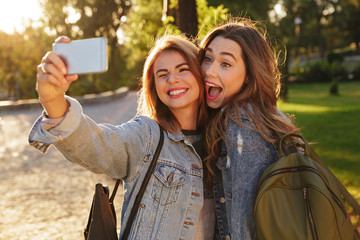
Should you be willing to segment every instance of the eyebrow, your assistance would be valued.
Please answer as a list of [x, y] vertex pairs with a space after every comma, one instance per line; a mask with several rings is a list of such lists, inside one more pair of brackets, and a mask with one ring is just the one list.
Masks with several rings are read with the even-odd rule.
[[[231, 54], [233, 53], [227, 52], [220, 52], [220, 55], [230, 56], [231, 57], [236, 61], [235, 55]], [[213, 53], [212, 49], [211, 48], [207, 48], [206, 52], [207, 51], [208, 51], [212, 53]]]
[[[181, 63], [175, 66], [175, 68], [179, 68], [185, 65], [189, 66], [189, 64], [185, 62], [183, 63]], [[165, 69], [158, 69], [155, 74], [159, 74], [158, 73], [163, 71], [167, 72], [169, 70]]]

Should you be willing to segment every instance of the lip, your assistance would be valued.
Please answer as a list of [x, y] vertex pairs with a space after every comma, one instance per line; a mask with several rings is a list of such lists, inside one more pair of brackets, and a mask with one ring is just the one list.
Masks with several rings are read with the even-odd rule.
[[206, 95], [207, 99], [212, 100], [213, 100], [217, 99], [220, 95], [222, 91], [218, 94], [215, 96], [210, 96], [209, 93], [209, 88], [212, 86], [208, 86], [210, 85], [208, 84], [213, 85], [222, 89], [219, 85], [207, 80], [204, 80], [206, 91]]
[[[166, 92], [167, 96], [174, 99], [179, 98], [186, 94], [188, 90], [188, 88], [178, 87], [180, 88], [172, 88], [167, 90]], [[175, 95], [169, 95], [171, 94], [169, 93], [174, 91], [184, 91], [182, 92], [181, 92]]]

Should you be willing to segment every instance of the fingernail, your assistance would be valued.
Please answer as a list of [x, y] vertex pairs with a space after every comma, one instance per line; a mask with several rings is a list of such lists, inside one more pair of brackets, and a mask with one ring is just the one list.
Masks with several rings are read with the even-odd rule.
[[67, 72], [66, 68], [62, 68], [61, 70], [64, 75], [68, 73]]

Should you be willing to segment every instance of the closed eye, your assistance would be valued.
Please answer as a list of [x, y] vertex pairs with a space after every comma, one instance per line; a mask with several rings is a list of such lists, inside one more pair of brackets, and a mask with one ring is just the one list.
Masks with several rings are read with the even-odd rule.
[[157, 74], [158, 79], [159, 78], [163, 78], [167, 76], [169, 74], [166, 72], [161, 72]]
[[169, 72], [163, 69], [160, 70], [159, 69], [156, 73], [156, 75], [159, 79], [160, 78], [166, 77], [169, 73]]

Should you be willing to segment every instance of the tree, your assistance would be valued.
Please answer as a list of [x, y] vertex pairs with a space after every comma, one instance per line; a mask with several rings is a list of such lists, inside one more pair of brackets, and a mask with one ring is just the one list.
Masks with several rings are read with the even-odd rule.
[[124, 36], [124, 41], [122, 50], [122, 55], [126, 60], [124, 64], [127, 70], [122, 77], [127, 81], [127, 84], [134, 88], [138, 87], [138, 80], [141, 76], [144, 62], [147, 55], [150, 49], [153, 45], [154, 41], [158, 34], [162, 34], [166, 31], [163, 27], [163, 23], [161, 19], [162, 9], [162, 1], [144, 0], [138, 0], [133, 2], [133, 6], [130, 11], [126, 20], [126, 24], [122, 28]]
[[178, 26], [181, 31], [181, 32], [185, 33], [185, 35], [189, 37], [194, 36], [196, 36], [198, 32], [198, 24], [197, 13], [196, 0], [178, 0]]
[[272, 8], [272, 4], [276, 1], [272, 0], [251, 0], [253, 1], [245, 0], [208, 0], [209, 5], [212, 6], [217, 6], [221, 4], [226, 8], [229, 9], [229, 13], [233, 16], [236, 17], [249, 17], [254, 20], [261, 21], [267, 21], [268, 19], [268, 13]]
[[215, 26], [227, 20], [228, 18], [228, 9], [221, 4], [217, 7], [209, 6], [206, 0], [196, 0], [196, 14], [192, 13], [193, 16], [197, 16], [197, 21], [193, 20], [190, 24], [197, 23], [197, 27], [198, 31], [194, 34], [189, 32], [187, 33], [180, 29], [179, 23], [178, 18], [178, 8], [179, 8], [177, 0], [171, 0], [169, 6], [166, 12], [167, 13], [167, 17], [164, 22], [166, 28], [171, 30], [172, 33], [180, 33], [175, 30], [179, 29], [188, 36], [195, 37], [199, 37], [201, 38], [205, 36], [207, 32], [211, 30]]
[[[118, 35], [120, 27], [128, 13], [131, 7], [131, 0], [113, 0], [109, 1], [95, 0], [70, 0], [66, 1], [48, 0], [43, 0], [42, 5], [44, 12], [44, 21], [50, 29], [55, 31], [57, 35], [68, 35], [74, 39], [81, 38], [99, 37], [101, 36], [107, 38], [110, 51], [109, 62], [109, 72], [105, 76], [111, 79], [111, 89], [114, 90], [118, 87], [117, 80], [120, 75], [120, 70], [116, 61], [119, 57], [119, 52]], [[105, 89], [97, 89], [97, 85], [96, 82], [97, 76], [87, 76], [85, 77], [93, 81], [92, 87], [94, 92]], [[103, 80], [101, 83], [105, 83]]]
[[83, 37], [102, 36], [108, 38], [108, 42], [110, 49], [109, 64], [109, 68], [111, 83], [111, 89], [114, 90], [118, 87], [116, 83], [119, 76], [119, 71], [118, 64], [116, 64], [116, 60], [119, 53], [119, 45], [118, 32], [122, 23], [123, 23], [122, 18], [127, 16], [131, 6], [131, 2], [127, 0], [100, 1], [84, 0], [78, 0], [73, 7], [78, 11], [80, 11], [80, 19], [76, 23], [83, 32]]
[[228, 19], [229, 15], [228, 14], [229, 10], [223, 6], [225, 5], [220, 4], [220, 5], [216, 7], [212, 6], [209, 6], [206, 0], [197, 0], [197, 12], [198, 16], [199, 26], [198, 36], [200, 39], [204, 37], [213, 27], [218, 25], [224, 22]]
[[0, 33], [0, 99], [11, 99], [15, 100], [20, 99], [36, 98], [37, 95], [35, 90], [37, 65], [40, 63], [42, 57], [51, 45], [51, 39], [45, 32], [44, 27], [37, 27], [35, 28], [30, 25], [26, 27], [24, 33], [15, 32], [14, 34], [8, 34], [1, 32]]
[[340, 28], [347, 31], [345, 35], [349, 36], [350, 42], [351, 42], [355, 43], [356, 49], [357, 52], [360, 53], [360, 29], [359, 24], [360, 26], [360, 1], [352, 0], [342, 0], [341, 3], [341, 8], [340, 17], [337, 19], [340, 19]]

